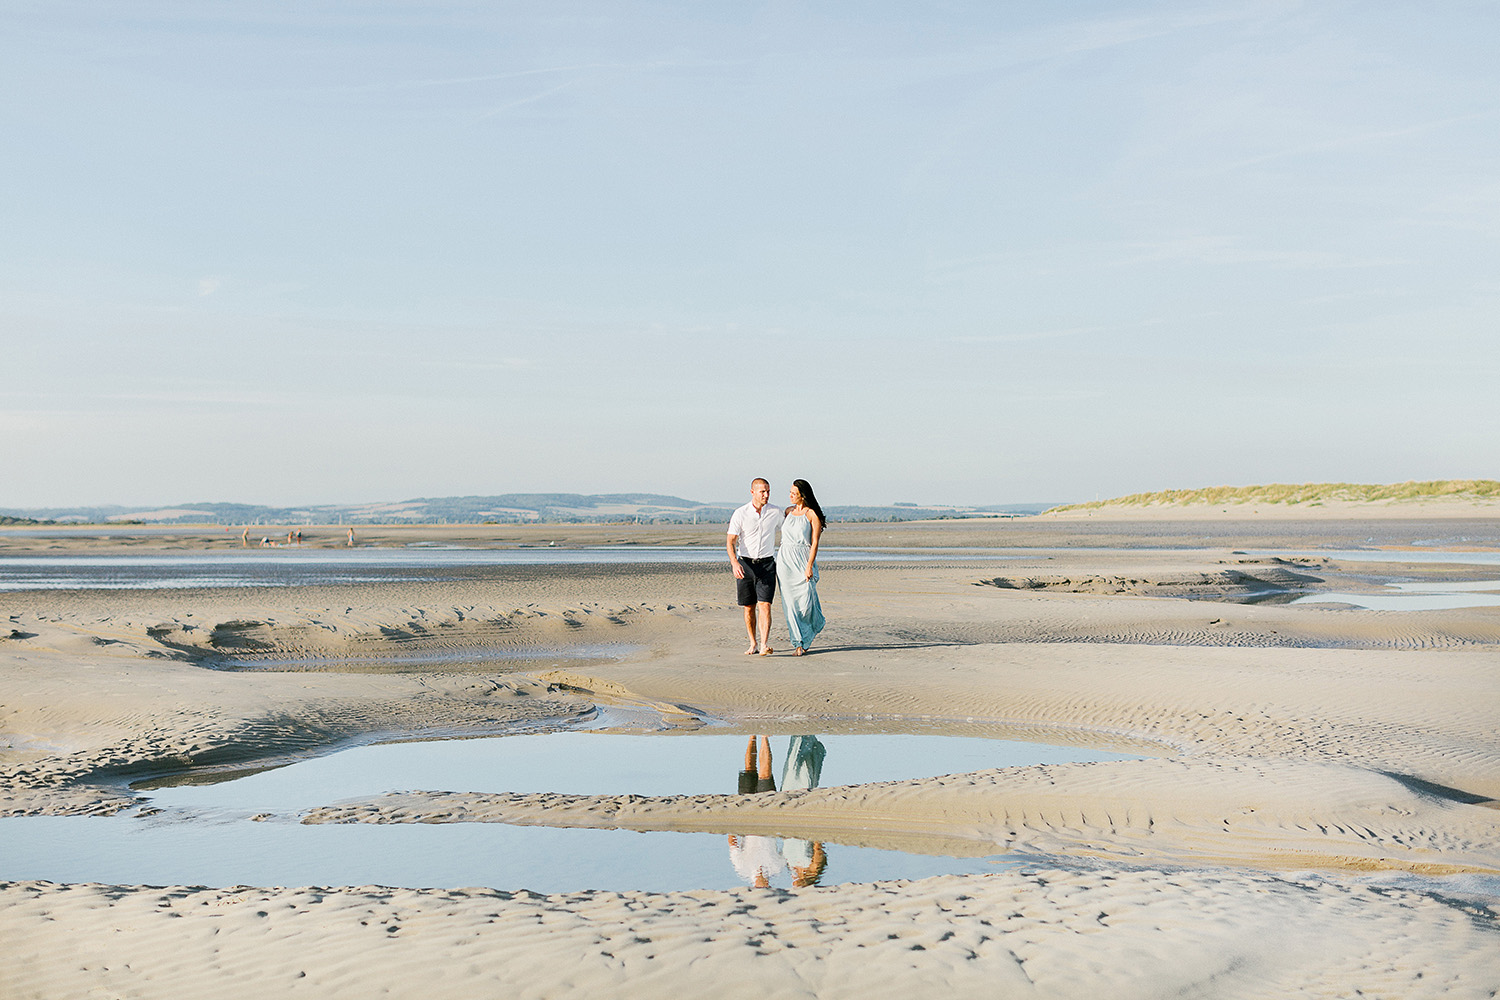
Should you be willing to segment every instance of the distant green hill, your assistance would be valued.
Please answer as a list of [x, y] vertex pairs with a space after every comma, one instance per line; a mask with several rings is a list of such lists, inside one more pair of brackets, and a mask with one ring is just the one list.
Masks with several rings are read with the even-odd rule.
[[1167, 506], [1259, 503], [1272, 504], [1302, 504], [1315, 505], [1326, 502], [1362, 502], [1416, 500], [1437, 498], [1486, 499], [1500, 498], [1500, 480], [1443, 480], [1382, 485], [1339, 483], [1303, 484], [1299, 485], [1275, 484], [1241, 487], [1217, 487], [1189, 490], [1174, 490], [1136, 494], [1100, 501], [1056, 507], [1053, 512], [1120, 506]]
[[[32, 524], [43, 518], [48, 523], [209, 523], [249, 525], [412, 523], [591, 523], [614, 522], [701, 524], [725, 523], [741, 501], [702, 502], [669, 495], [638, 493], [591, 495], [564, 493], [527, 493], [483, 496], [423, 497], [399, 501], [283, 507], [224, 502], [194, 502], [158, 508], [111, 506], [33, 509], [0, 509], [0, 523]], [[1039, 513], [1053, 504], [1024, 504], [997, 506], [920, 506], [911, 502], [884, 506], [828, 506], [825, 511], [831, 520], [885, 521], [984, 516], [1025, 516]]]

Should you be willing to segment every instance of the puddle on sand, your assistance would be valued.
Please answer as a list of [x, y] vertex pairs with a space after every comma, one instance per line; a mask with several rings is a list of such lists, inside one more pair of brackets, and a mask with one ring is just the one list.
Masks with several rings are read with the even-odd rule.
[[[1358, 580], [1383, 588], [1370, 591], [1324, 591], [1289, 585], [1240, 594], [1191, 596], [1190, 599], [1236, 604], [1281, 605], [1338, 604], [1379, 611], [1427, 611], [1500, 606], [1500, 580], [1457, 581], [1409, 579], [1414, 573], [1406, 573], [1404, 580], [1387, 572], [1378, 575], [1363, 573], [1357, 575]], [[1234, 555], [1272, 557], [1294, 562], [1316, 559], [1362, 563], [1382, 563], [1414, 567], [1438, 565], [1493, 565], [1500, 561], [1500, 552], [1423, 552], [1404, 550], [1345, 550], [1317, 552], [1256, 552], [1235, 551]], [[1307, 566], [1316, 573], [1317, 567]]]
[[1351, 605], [1369, 610], [1390, 611], [1418, 611], [1500, 606], [1500, 580], [1464, 582], [1415, 582], [1386, 584], [1385, 592], [1366, 593], [1324, 592], [1300, 596], [1288, 603], [1296, 605], [1334, 603]]
[[1492, 549], [1454, 550], [1426, 550], [1415, 548], [1383, 549], [1246, 550], [1235, 554], [1265, 557], [1275, 557], [1291, 560], [1326, 559], [1338, 562], [1368, 562], [1415, 565], [1465, 565], [1488, 566], [1500, 565], [1500, 552]]
[[1500, 581], [1478, 581], [1459, 583], [1383, 583], [1383, 591], [1361, 592], [1284, 590], [1264, 591], [1210, 598], [1221, 603], [1268, 605], [1297, 605], [1340, 604], [1381, 611], [1428, 611], [1500, 606]]
[[590, 889], [663, 891], [763, 883], [779, 887], [992, 871], [1015, 860], [1000, 856], [955, 857], [883, 850], [792, 838], [554, 828], [493, 823], [303, 825], [296, 820], [303, 809], [344, 799], [409, 789], [671, 795], [818, 787], [928, 776], [1023, 764], [1123, 760], [1130, 754], [970, 737], [903, 735], [750, 736], [714, 734], [628, 736], [580, 731], [544, 735], [402, 743], [362, 747], [218, 784], [154, 788], [147, 794], [156, 813], [107, 817], [27, 817], [0, 819], [0, 878], [132, 884], [474, 886], [556, 892]]
[[[151, 788], [152, 805], [165, 809], [302, 810], [340, 800], [407, 790], [503, 792], [549, 792], [583, 795], [660, 795], [735, 794], [749, 736], [718, 733], [628, 735], [581, 731], [551, 733], [367, 745], [216, 784]], [[913, 734], [841, 734], [816, 737], [823, 749], [817, 787], [917, 778], [1018, 765], [1136, 759], [1128, 755], [1093, 749], [994, 739]], [[795, 737], [771, 736], [772, 771], [781, 788], [786, 754]]]
[[[418, 888], [484, 887], [552, 893], [582, 891], [678, 891], [743, 885], [727, 835], [717, 834], [530, 827], [493, 823], [364, 825], [304, 825], [282, 821], [175, 821], [162, 817], [29, 817], [0, 819], [0, 843], [5, 844], [4, 879], [137, 885], [274, 886], [379, 886]], [[803, 841], [746, 838], [744, 847], [766, 872], [767, 885], [790, 889], [799, 877], [790, 868], [804, 856], [822, 866], [807, 884], [913, 879], [945, 874], [986, 874], [1017, 862], [1005, 857], [952, 858]]]

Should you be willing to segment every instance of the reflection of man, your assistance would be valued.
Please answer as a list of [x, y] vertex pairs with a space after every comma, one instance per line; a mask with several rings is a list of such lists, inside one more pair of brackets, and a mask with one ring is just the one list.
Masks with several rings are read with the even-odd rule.
[[745, 655], [770, 655], [773, 651], [769, 645], [771, 606], [776, 587], [775, 550], [776, 532], [783, 519], [783, 510], [768, 503], [770, 488], [767, 480], [758, 478], [751, 483], [751, 501], [735, 510], [729, 522], [726, 545], [733, 574], [736, 579], [737, 602], [744, 608], [745, 621], [750, 643]]
[[[773, 878], [789, 872], [794, 888], [817, 885], [827, 865], [827, 857], [821, 842], [786, 839], [779, 846], [773, 838], [761, 836], [743, 836], [730, 834], [728, 841], [731, 862], [744, 883], [757, 887], [769, 887]], [[826, 750], [816, 736], [792, 736], [783, 770], [783, 788], [787, 790], [816, 788]], [[751, 735], [748, 741], [738, 783], [739, 793], [775, 792], [776, 784], [772, 774], [773, 764], [768, 737]]]
[[[773, 878], [787, 871], [788, 867], [773, 838], [761, 836], [745, 836], [730, 834], [728, 838], [730, 860], [742, 880], [752, 886], [760, 888], [769, 887]], [[738, 789], [741, 794], [776, 791], [772, 772], [772, 757], [767, 736], [752, 736], [748, 740], [744, 761], [744, 767], [739, 776]]]
[[757, 752], [757, 737], [752, 735], [748, 741], [744, 761], [744, 767], [739, 776], [738, 792], [742, 794], [775, 791], [776, 787], [771, 771], [773, 762], [768, 737], [763, 735], [759, 736], [759, 752]]
[[774, 839], [762, 836], [742, 836], [730, 834], [728, 839], [731, 862], [740, 878], [747, 884], [756, 888], [770, 888], [772, 879], [788, 870], [786, 861], [778, 851]]

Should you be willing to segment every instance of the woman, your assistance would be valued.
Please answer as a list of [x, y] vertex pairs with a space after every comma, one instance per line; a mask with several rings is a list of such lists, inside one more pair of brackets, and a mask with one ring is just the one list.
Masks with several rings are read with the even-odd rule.
[[820, 537], [825, 524], [824, 514], [807, 480], [795, 479], [789, 493], [790, 506], [784, 511], [780, 545], [776, 558], [776, 571], [790, 639], [795, 655], [802, 656], [826, 624], [815, 587], [819, 577], [816, 560]]

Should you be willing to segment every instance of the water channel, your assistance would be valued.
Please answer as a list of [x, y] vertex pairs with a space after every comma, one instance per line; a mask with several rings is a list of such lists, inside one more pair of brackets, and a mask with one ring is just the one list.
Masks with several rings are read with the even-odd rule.
[[[379, 549], [236, 549], [180, 554], [144, 554], [0, 556], [0, 591], [76, 589], [83, 590], [182, 589], [320, 586], [390, 582], [424, 582], [471, 579], [480, 569], [592, 565], [719, 564], [726, 559], [721, 546], [608, 546], [581, 548], [521, 547], [510, 549], [416, 546]], [[955, 549], [827, 549], [818, 554], [826, 562], [894, 563], [951, 562], [986, 563], [1026, 557], [1019, 554]]]

